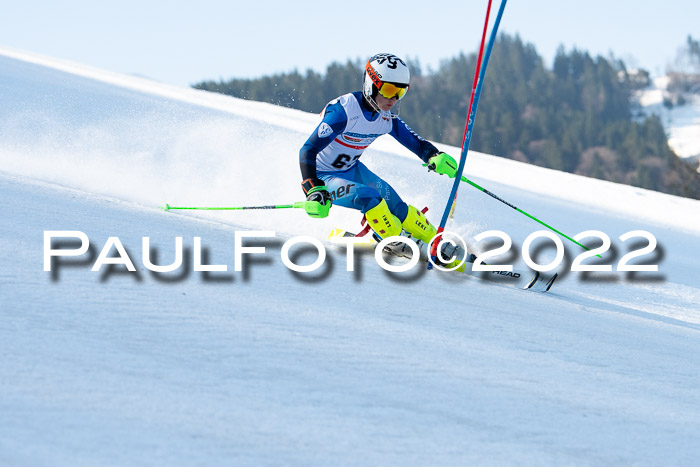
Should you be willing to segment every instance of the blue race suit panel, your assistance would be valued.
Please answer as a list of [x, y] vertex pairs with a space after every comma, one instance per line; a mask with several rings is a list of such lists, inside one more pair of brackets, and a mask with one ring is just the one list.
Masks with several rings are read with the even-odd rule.
[[363, 213], [375, 207], [384, 199], [391, 212], [402, 222], [408, 214], [408, 207], [393, 188], [385, 181], [372, 172], [362, 162], [358, 162], [350, 168], [344, 171], [318, 172], [318, 178], [324, 181], [333, 199], [334, 205], [360, 210]]

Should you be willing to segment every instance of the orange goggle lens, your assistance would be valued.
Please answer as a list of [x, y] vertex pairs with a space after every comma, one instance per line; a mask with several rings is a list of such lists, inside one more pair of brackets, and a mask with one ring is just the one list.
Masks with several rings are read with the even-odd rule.
[[408, 86], [400, 87], [395, 85], [391, 83], [383, 83], [380, 89], [379, 88], [379, 92], [384, 98], [390, 99], [396, 97], [401, 100], [405, 95], [408, 89]]

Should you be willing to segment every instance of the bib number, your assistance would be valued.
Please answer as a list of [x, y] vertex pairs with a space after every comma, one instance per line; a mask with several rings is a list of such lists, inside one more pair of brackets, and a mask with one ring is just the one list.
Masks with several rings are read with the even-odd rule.
[[360, 155], [357, 155], [353, 157], [349, 155], [345, 154], [340, 154], [331, 165], [335, 168], [340, 170], [348, 167], [354, 164], [357, 159], [359, 159]]

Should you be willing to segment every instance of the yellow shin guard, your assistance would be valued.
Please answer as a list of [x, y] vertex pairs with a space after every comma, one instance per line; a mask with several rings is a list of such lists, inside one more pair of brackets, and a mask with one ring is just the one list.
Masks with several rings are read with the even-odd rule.
[[372, 229], [383, 239], [388, 237], [400, 235], [402, 231], [402, 225], [398, 218], [391, 213], [385, 200], [382, 200], [377, 206], [365, 212], [365, 218]]
[[437, 231], [436, 227], [432, 225], [421, 211], [413, 206], [408, 206], [408, 213], [402, 224], [403, 228], [407, 232], [413, 237], [426, 243], [427, 243], [436, 235]]
[[[427, 244], [434, 238], [437, 233], [437, 228], [429, 222], [423, 212], [413, 206], [409, 205], [408, 214], [402, 225], [404, 230], [414, 238]], [[465, 268], [464, 264], [458, 267], [463, 256], [463, 255], [447, 263], [441, 263], [441, 265], [450, 269], [457, 268], [455, 269], [462, 272]], [[426, 246], [421, 248], [428, 248]]]

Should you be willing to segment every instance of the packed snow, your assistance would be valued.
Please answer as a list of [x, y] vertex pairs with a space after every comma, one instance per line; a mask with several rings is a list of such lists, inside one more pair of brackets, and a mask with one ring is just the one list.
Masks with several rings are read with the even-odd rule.
[[[326, 243], [327, 259], [318, 271], [294, 273], [281, 262], [283, 244], [295, 236], [312, 236], [324, 242], [332, 227], [359, 229], [360, 213], [334, 206], [328, 219], [311, 219], [301, 210], [202, 212], [164, 212], [159, 206], [234, 206], [284, 204], [302, 200], [297, 152], [317, 123], [318, 115], [172, 86], [0, 47], [0, 197], [3, 201], [0, 251], [0, 465], [627, 465], [696, 465], [700, 449], [700, 202], [536, 167], [470, 151], [465, 172], [470, 179], [568, 235], [596, 229], [610, 237], [613, 245], [596, 264], [610, 264], [613, 272], [570, 272], [573, 259], [583, 251], [568, 240], [560, 280], [544, 295], [418, 266], [407, 273], [386, 273], [371, 254], [357, 253], [353, 271], [346, 271], [346, 252]], [[455, 216], [447, 225], [479, 253], [494, 247], [473, 238], [484, 231], [501, 230], [513, 239], [513, 248], [499, 259], [524, 269], [520, 248], [528, 236], [544, 227], [466, 184], [460, 188]], [[417, 158], [386, 136], [368, 150], [362, 160], [437, 223], [452, 181], [426, 171]], [[82, 231], [90, 246], [81, 256], [55, 258], [45, 272], [45, 231]], [[659, 245], [629, 264], [657, 264], [658, 272], [616, 272], [621, 257], [648, 244], [641, 238], [621, 242], [620, 235], [639, 230], [653, 234]], [[274, 230], [274, 237], [246, 241], [245, 246], [265, 247], [265, 253], [244, 255], [242, 271], [236, 271], [236, 237]], [[176, 238], [183, 237], [183, 265], [170, 273], [151, 272], [143, 259], [159, 265], [176, 264]], [[289, 256], [301, 265], [316, 260], [316, 249], [299, 248]], [[545, 265], [556, 253], [547, 241], [532, 255]], [[51, 243], [55, 249], [76, 249], [81, 241], [69, 238]], [[458, 157], [459, 149], [436, 143], [438, 147]], [[194, 271], [198, 263], [219, 271]], [[124, 253], [137, 270], [129, 273]]]

